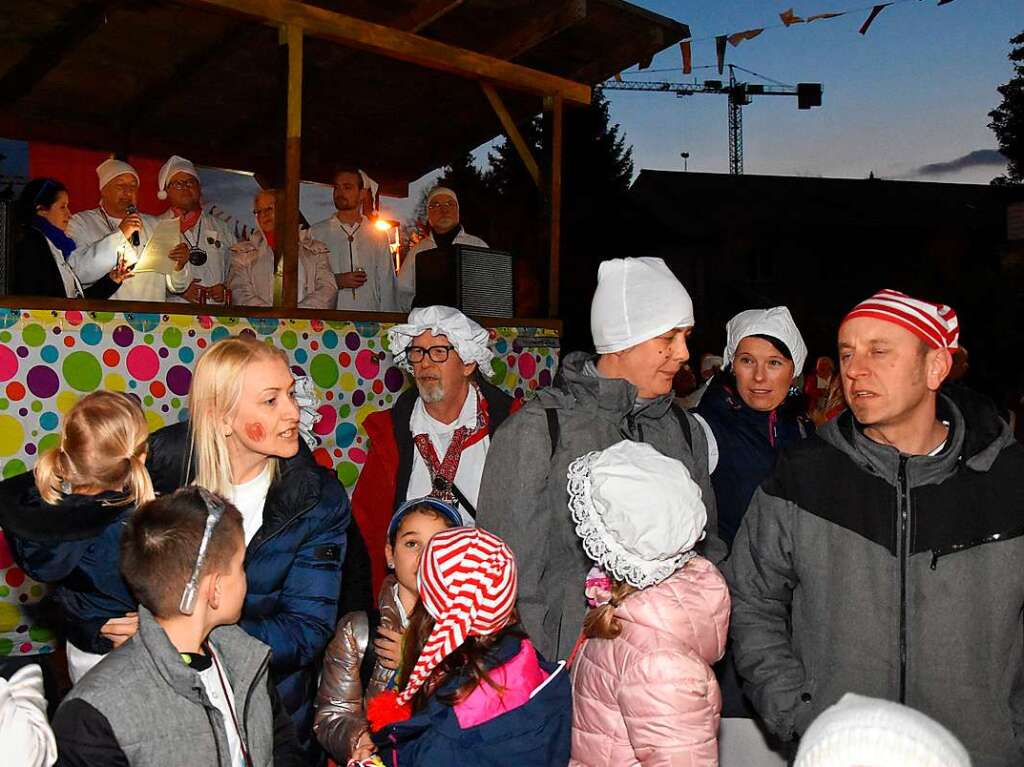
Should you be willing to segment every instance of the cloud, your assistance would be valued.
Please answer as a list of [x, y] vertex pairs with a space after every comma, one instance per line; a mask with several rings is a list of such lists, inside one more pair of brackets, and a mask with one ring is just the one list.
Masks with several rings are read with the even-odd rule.
[[1005, 167], [1007, 160], [998, 150], [990, 149], [979, 149], [949, 161], [927, 164], [919, 167], [914, 171], [914, 175], [923, 176], [931, 176], [951, 174], [972, 168], [987, 167]]

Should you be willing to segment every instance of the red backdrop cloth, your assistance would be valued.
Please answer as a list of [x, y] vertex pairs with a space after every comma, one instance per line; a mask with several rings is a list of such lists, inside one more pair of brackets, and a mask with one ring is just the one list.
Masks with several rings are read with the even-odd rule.
[[[61, 181], [68, 189], [72, 213], [95, 208], [99, 203], [98, 179], [95, 168], [110, 156], [109, 152], [82, 149], [39, 142], [29, 142], [29, 178], [48, 176]], [[168, 203], [157, 198], [157, 180], [159, 169], [164, 161], [147, 157], [129, 156], [128, 161], [138, 172], [140, 179], [137, 205], [141, 212], [158, 215], [167, 209]]]

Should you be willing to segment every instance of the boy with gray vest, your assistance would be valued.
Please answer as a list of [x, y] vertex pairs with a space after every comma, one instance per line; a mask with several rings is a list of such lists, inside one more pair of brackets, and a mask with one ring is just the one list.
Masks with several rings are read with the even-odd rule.
[[139, 632], [105, 658], [75, 686], [59, 708], [54, 721], [60, 765], [175, 767], [218, 764], [222, 767], [261, 767], [298, 763], [293, 725], [277, 703], [269, 673], [270, 649], [236, 626], [246, 593], [242, 517], [236, 508], [219, 496], [191, 486], [142, 505], [129, 517], [121, 542], [122, 574], [139, 601]]

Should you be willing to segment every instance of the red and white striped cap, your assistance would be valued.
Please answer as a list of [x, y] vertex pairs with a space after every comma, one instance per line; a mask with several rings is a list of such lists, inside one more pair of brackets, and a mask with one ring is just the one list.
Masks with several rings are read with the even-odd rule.
[[880, 291], [857, 305], [844, 317], [843, 323], [856, 317], [871, 317], [893, 323], [913, 333], [934, 349], [945, 349], [952, 352], [958, 348], [959, 328], [957, 314], [950, 306], [924, 301], [891, 289], [885, 289]]
[[470, 636], [488, 636], [496, 633], [507, 625], [513, 612], [517, 591], [517, 569], [513, 553], [501, 539], [486, 531], [473, 527], [448, 529], [433, 535], [423, 553], [418, 570], [418, 588], [422, 604], [436, 621], [407, 683], [396, 701], [403, 706], [429, 678], [434, 669]]

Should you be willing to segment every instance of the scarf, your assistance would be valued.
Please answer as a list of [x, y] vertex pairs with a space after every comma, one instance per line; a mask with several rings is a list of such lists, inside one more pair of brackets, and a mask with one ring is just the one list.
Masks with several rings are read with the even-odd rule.
[[41, 216], [35, 215], [32, 220], [31, 226], [45, 236], [53, 245], [59, 249], [66, 260], [77, 247], [75, 241], [67, 236], [65, 232]]
[[432, 490], [430, 495], [451, 504], [456, 504], [457, 500], [451, 488], [454, 483], [463, 450], [479, 441], [488, 434], [489, 415], [486, 402], [477, 384], [472, 383], [477, 399], [477, 416], [475, 424], [471, 427], [462, 426], [455, 430], [443, 460], [439, 459], [428, 434], [418, 434], [413, 436], [414, 444], [426, 465], [431, 478]]
[[431, 230], [431, 233], [437, 248], [442, 249], [449, 249], [453, 246], [454, 240], [462, 230], [461, 224], [458, 224], [447, 232], [442, 234]]
[[178, 218], [181, 232], [185, 232], [191, 229], [198, 221], [202, 213], [202, 206], [198, 206], [195, 210], [187, 213], [180, 209], [172, 207], [171, 209], [176, 218]]

